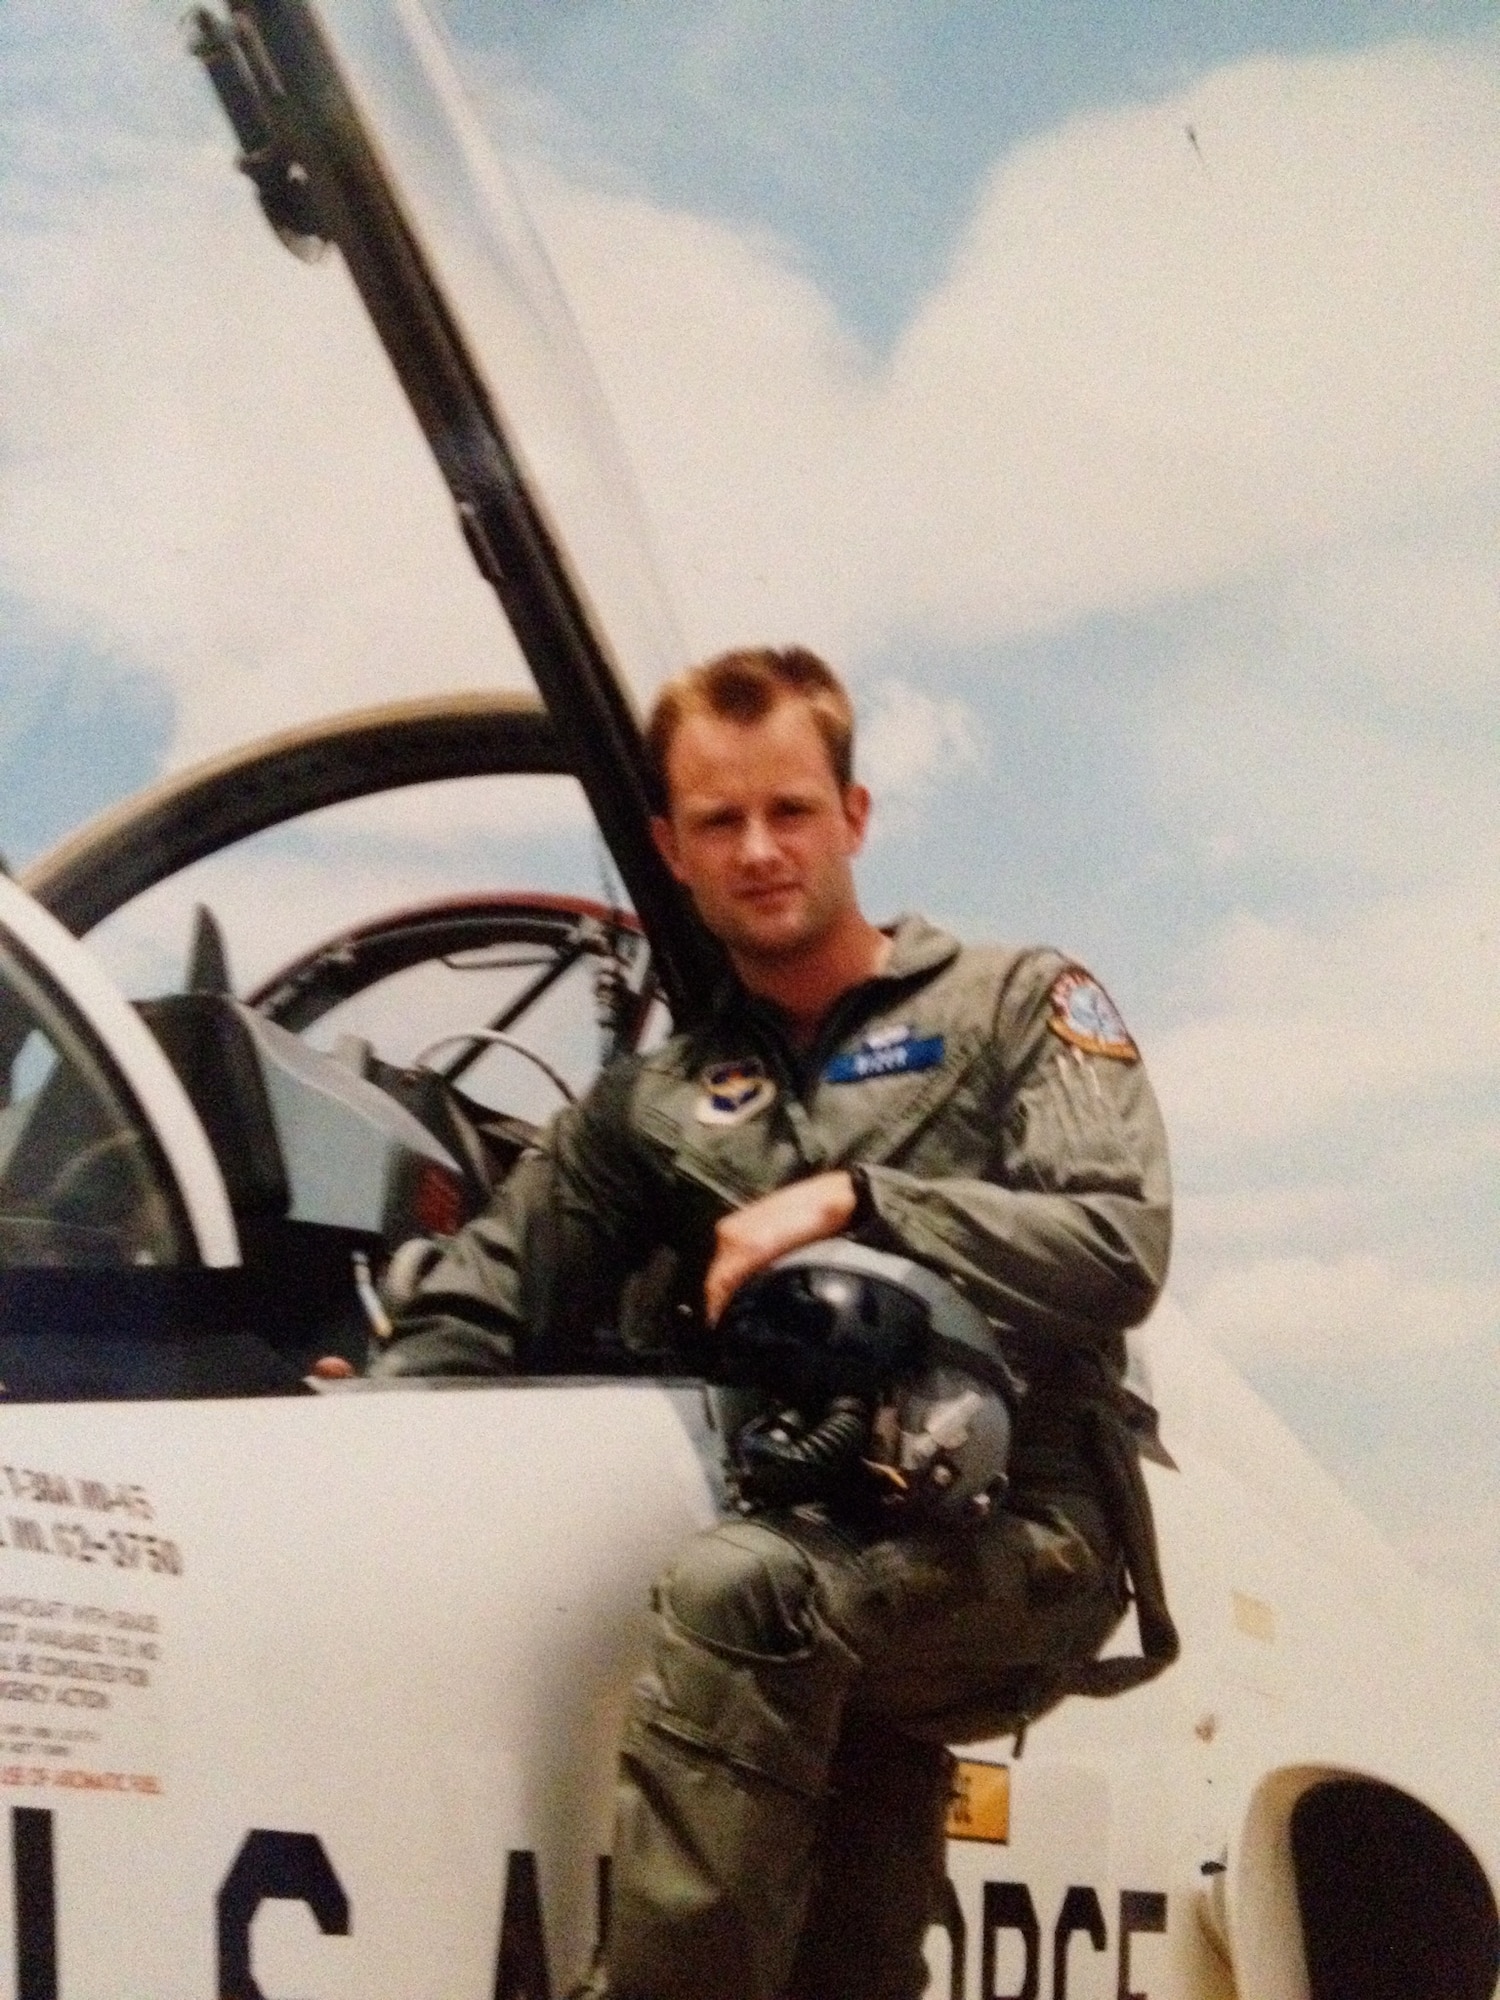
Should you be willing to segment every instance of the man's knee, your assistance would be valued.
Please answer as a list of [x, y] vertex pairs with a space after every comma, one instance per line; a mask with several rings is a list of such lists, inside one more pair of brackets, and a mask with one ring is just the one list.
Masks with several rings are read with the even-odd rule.
[[714, 1650], [752, 1658], [791, 1659], [806, 1651], [813, 1637], [815, 1578], [806, 1556], [785, 1538], [752, 1522], [731, 1523], [694, 1538], [656, 1588], [657, 1609], [685, 1634]]

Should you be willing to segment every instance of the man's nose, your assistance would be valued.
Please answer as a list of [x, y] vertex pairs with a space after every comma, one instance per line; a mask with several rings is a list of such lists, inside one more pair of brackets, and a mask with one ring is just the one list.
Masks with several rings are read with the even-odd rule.
[[740, 856], [743, 863], [758, 864], [777, 858], [777, 849], [769, 820], [765, 815], [751, 813], [746, 816], [741, 835]]

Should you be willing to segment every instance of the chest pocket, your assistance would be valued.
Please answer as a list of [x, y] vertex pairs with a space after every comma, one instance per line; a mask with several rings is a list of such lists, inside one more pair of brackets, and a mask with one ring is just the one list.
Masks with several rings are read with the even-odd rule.
[[833, 1056], [821, 1072], [810, 1110], [831, 1162], [857, 1159], [871, 1163], [929, 1164], [940, 1170], [974, 1169], [993, 1152], [999, 1137], [987, 1036], [974, 1028], [929, 1030], [913, 1028], [910, 1046], [921, 1053], [910, 1066], [881, 1070], [879, 1043], [867, 1055], [868, 1040]]
[[638, 1113], [639, 1127], [661, 1151], [668, 1184], [708, 1197], [715, 1209], [736, 1208], [806, 1171], [786, 1127], [777, 1095], [770, 1096], [733, 1122], [713, 1122], [701, 1116], [704, 1092], [701, 1079], [683, 1079]]

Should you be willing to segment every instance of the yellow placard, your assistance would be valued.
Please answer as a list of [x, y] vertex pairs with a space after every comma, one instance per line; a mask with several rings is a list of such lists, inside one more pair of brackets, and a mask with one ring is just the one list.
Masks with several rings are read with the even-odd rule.
[[960, 1759], [956, 1767], [953, 1791], [947, 1816], [946, 1831], [948, 1839], [1008, 1843], [1010, 1812], [1010, 1771], [1007, 1765]]

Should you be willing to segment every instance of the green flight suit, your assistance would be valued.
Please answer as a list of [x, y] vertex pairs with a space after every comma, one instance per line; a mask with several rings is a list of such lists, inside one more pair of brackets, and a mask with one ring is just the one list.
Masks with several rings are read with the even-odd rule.
[[797, 1509], [731, 1521], [695, 1540], [658, 1586], [656, 1657], [637, 1690], [623, 1747], [608, 1952], [591, 1990], [621, 2000], [915, 2000], [926, 1980], [920, 1947], [941, 1886], [949, 1744], [1015, 1727], [1061, 1698], [1119, 1618], [1126, 1600], [1115, 1527], [1084, 1415], [1124, 1373], [1124, 1331], [1147, 1314], [1166, 1275], [1171, 1211], [1164, 1133], [1141, 1061], [1107, 998], [1086, 973], [1051, 951], [966, 948], [916, 917], [899, 923], [886, 969], [839, 1000], [810, 1051], [793, 1050], [773, 1008], [730, 985], [703, 1025], [609, 1069], [436, 1265], [381, 1361], [382, 1373], [479, 1372], [585, 1366], [591, 1334], [611, 1320], [625, 1278], [665, 1244], [677, 1264], [676, 1343], [690, 1366], [703, 1279], [722, 1215], [798, 1178], [849, 1163], [865, 1166], [873, 1213], [864, 1237], [939, 1269], [983, 1311], [1032, 1386], [1017, 1422], [1008, 1507], [978, 1530], [892, 1534]]

